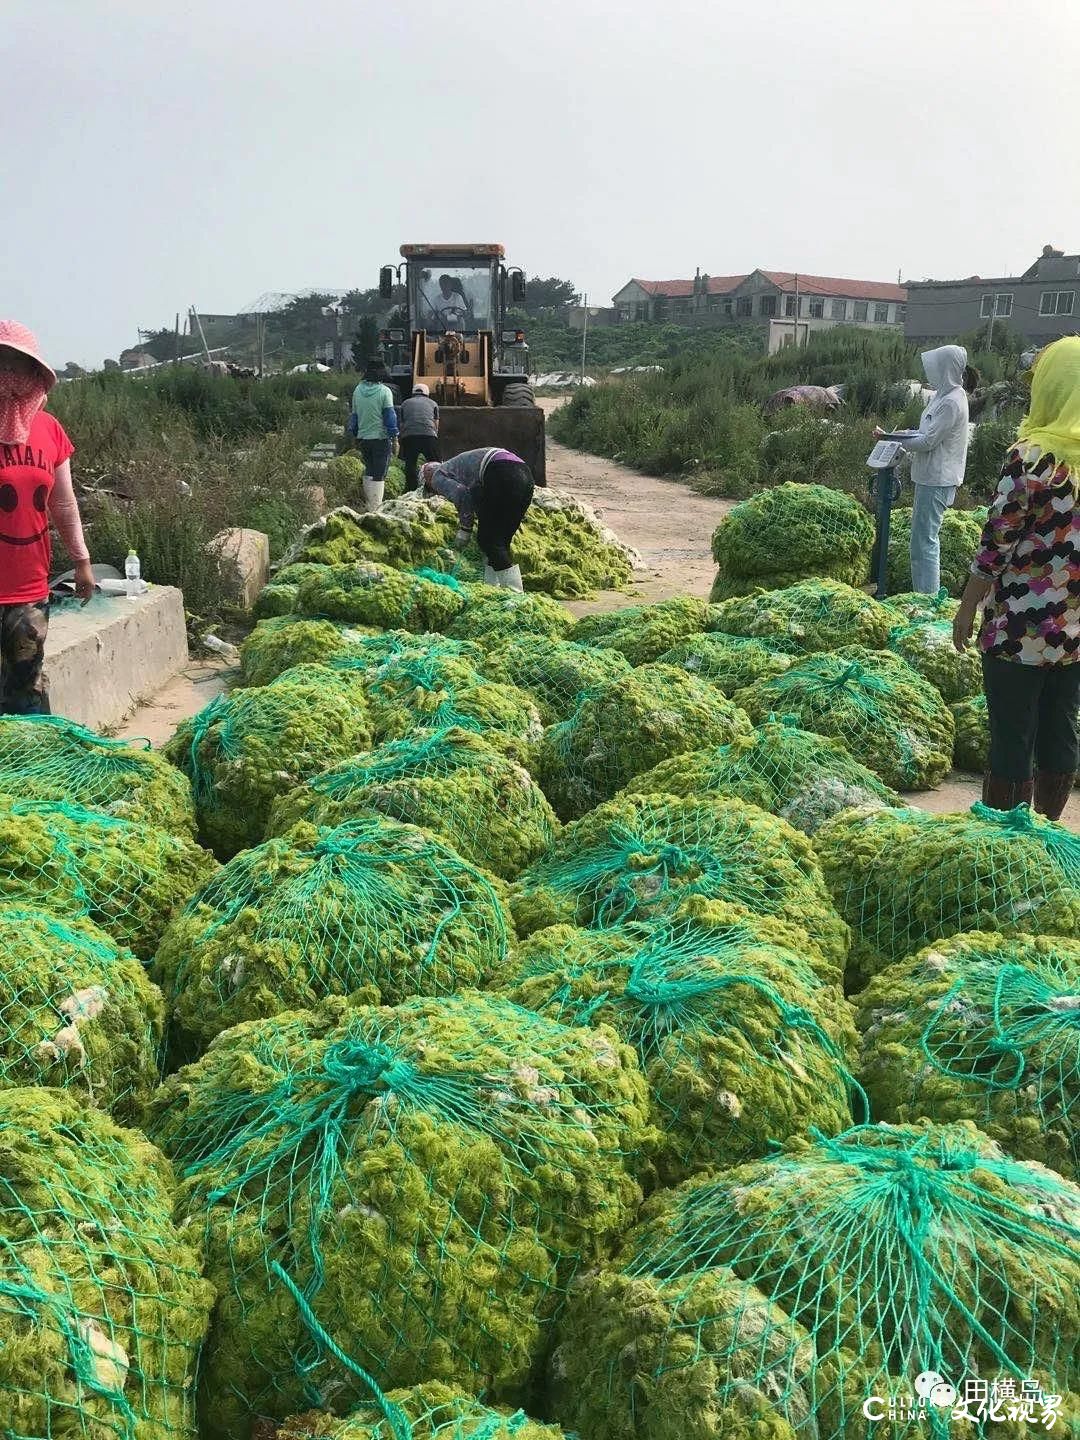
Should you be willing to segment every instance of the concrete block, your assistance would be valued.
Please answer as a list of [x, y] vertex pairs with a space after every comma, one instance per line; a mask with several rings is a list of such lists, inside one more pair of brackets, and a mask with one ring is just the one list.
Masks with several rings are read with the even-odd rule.
[[178, 588], [153, 586], [136, 598], [95, 596], [85, 608], [70, 603], [53, 609], [46, 648], [46, 662], [52, 710], [96, 730], [117, 725], [142, 698], [157, 691], [188, 665], [188, 654], [183, 594]]
[[270, 549], [268, 535], [257, 530], [236, 527], [223, 531], [210, 542], [210, 550], [219, 556], [235, 577], [235, 593], [240, 605], [249, 609], [268, 581], [270, 569]]

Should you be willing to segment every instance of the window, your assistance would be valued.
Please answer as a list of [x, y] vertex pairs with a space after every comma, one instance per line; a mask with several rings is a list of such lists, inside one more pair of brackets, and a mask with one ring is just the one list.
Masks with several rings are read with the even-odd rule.
[[847, 305], [847, 301], [843, 299], [833, 299], [830, 306], [830, 316], [835, 320], [844, 320], [846, 317]]
[[906, 303], [901, 303], [897, 305], [896, 314], [897, 322], [902, 323], [906, 321], [907, 306]]
[[1074, 291], [1047, 291], [1041, 293], [1039, 311], [1040, 316], [1072, 315], [1074, 307]]
[[770, 317], [777, 315], [777, 297], [772, 294], [762, 294], [760, 298], [760, 302], [759, 315]]
[[736, 314], [740, 317], [747, 317], [751, 316], [753, 312], [752, 308], [753, 302], [751, 296], [743, 296], [737, 298], [736, 307]]
[[999, 318], [1006, 318], [1011, 315], [1013, 299], [1012, 293], [999, 293], [995, 295], [984, 294], [981, 299], [980, 314], [982, 318], [989, 318], [993, 315]]
[[797, 315], [798, 301], [796, 295], [787, 295], [785, 298], [785, 314], [788, 318], [792, 318]]
[[980, 314], [981, 318], [989, 318], [993, 312], [993, 302], [994, 298], [992, 294], [984, 294], [981, 298]]
[[733, 312], [733, 302], [730, 297], [726, 297], [723, 301], [722, 309], [724, 316], [731, 317]]
[[887, 323], [889, 316], [889, 306], [887, 302], [876, 302], [874, 308], [874, 323]]
[[809, 302], [809, 314], [811, 318], [824, 318], [824, 299], [820, 297], [810, 297]]
[[858, 322], [864, 322], [868, 320], [868, 302], [864, 301], [856, 301], [854, 304], [854, 320]]
[[709, 310], [716, 310], [720, 308], [721, 301], [721, 297], [717, 295], [708, 295], [706, 298], [706, 308]]

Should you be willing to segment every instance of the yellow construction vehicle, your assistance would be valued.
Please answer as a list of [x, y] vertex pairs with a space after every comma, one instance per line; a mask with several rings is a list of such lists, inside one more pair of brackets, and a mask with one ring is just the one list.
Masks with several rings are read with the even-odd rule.
[[508, 305], [519, 306], [525, 299], [525, 277], [518, 267], [507, 267], [502, 244], [404, 244], [400, 249], [402, 264], [384, 266], [380, 272], [380, 296], [390, 300], [403, 275], [407, 298], [407, 328], [383, 330], [380, 338], [386, 381], [401, 399], [409, 396], [417, 383], [424, 383], [440, 408], [440, 437], [444, 459], [477, 447], [496, 446], [515, 452], [530, 466], [537, 484], [545, 484], [544, 414], [535, 403], [529, 380], [529, 350], [523, 330], [504, 324]]

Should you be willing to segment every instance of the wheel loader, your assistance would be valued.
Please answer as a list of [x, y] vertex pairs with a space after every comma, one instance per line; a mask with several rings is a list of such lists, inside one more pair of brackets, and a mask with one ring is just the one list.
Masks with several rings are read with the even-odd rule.
[[523, 330], [506, 324], [507, 304], [520, 305], [525, 299], [524, 274], [515, 267], [507, 267], [502, 244], [405, 244], [400, 247], [402, 263], [381, 268], [379, 290], [383, 299], [392, 299], [394, 284], [406, 284], [408, 327], [383, 330], [380, 337], [385, 380], [399, 401], [409, 396], [417, 383], [424, 383], [440, 408], [440, 440], [444, 459], [473, 448], [497, 446], [518, 454], [531, 468], [536, 484], [546, 484], [544, 414], [536, 405], [529, 382], [529, 350]]

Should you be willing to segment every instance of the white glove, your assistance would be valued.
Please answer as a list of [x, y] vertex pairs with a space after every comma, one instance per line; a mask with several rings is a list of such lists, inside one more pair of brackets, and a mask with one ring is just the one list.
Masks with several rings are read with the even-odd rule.
[[453, 541], [453, 548], [458, 551], [463, 551], [471, 541], [472, 535], [470, 531], [459, 528], [456, 532]]

